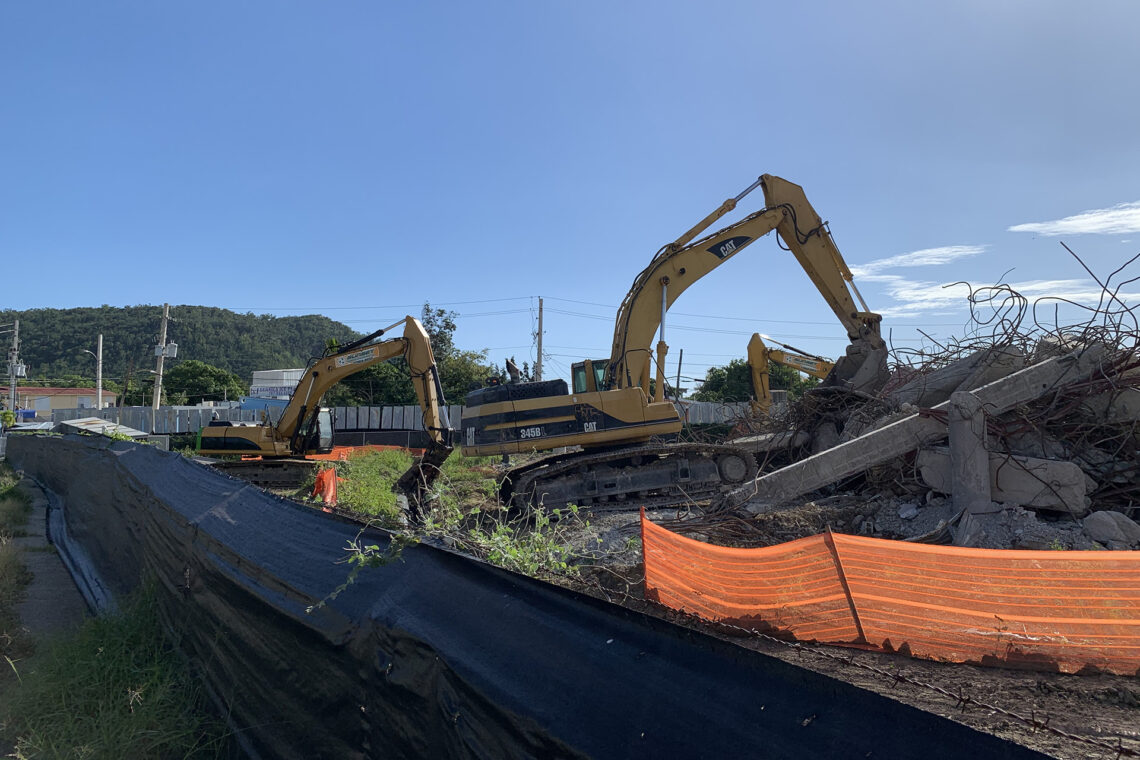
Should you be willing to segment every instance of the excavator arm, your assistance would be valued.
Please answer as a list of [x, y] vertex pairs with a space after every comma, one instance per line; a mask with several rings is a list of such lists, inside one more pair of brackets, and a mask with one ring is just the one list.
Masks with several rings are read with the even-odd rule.
[[289, 440], [294, 451], [301, 449], [299, 442], [314, 419], [321, 400], [327, 391], [347, 377], [376, 364], [402, 356], [408, 365], [417, 399], [423, 414], [424, 427], [433, 442], [441, 446], [450, 446], [450, 428], [442, 389], [427, 333], [419, 321], [409, 315], [404, 321], [404, 336], [374, 343], [377, 338], [398, 326], [399, 322], [327, 354], [309, 366], [299, 383], [275, 428], [279, 438]]
[[[776, 230], [846, 330], [851, 343], [847, 357], [840, 361], [824, 384], [844, 385], [860, 390], [874, 389], [886, 379], [886, 349], [879, 332], [880, 316], [868, 311], [853, 283], [852, 276], [825, 224], [808, 202], [801, 187], [773, 175], [762, 175], [750, 188], [726, 202], [674, 242], [662, 248], [635, 280], [619, 310], [605, 384], [610, 389], [637, 386], [648, 389], [652, 359], [650, 346], [654, 332], [661, 331], [657, 345], [655, 402], [664, 400], [665, 316], [669, 307], [689, 286], [771, 231]], [[698, 235], [727, 212], [758, 185], [764, 188], [766, 207], [733, 224], [691, 243]]]
[[766, 415], [772, 404], [769, 367], [771, 363], [787, 366], [819, 379], [825, 379], [836, 365], [821, 357], [810, 355], [786, 345], [787, 350], [769, 349], [759, 334], [754, 334], [748, 345], [747, 354], [754, 394], [754, 398], [751, 404], [753, 415]]

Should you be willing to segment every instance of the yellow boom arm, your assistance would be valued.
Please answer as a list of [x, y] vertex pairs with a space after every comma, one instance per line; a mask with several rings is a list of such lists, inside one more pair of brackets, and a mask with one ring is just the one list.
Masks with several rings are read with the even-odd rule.
[[309, 366], [299, 383], [275, 428], [280, 438], [293, 440], [302, 432], [306, 419], [316, 412], [325, 393], [343, 379], [377, 363], [403, 356], [408, 365], [417, 399], [423, 413], [424, 428], [435, 443], [449, 446], [449, 423], [440, 382], [428, 335], [420, 322], [409, 315], [403, 321], [404, 337], [368, 343], [401, 323], [396, 323], [318, 360]]
[[[825, 224], [808, 202], [801, 187], [773, 175], [762, 175], [757, 182], [733, 199], [727, 201], [679, 239], [661, 249], [644, 271], [639, 274], [619, 309], [605, 385], [609, 389], [636, 386], [649, 388], [652, 334], [661, 329], [657, 345], [655, 401], [664, 400], [664, 361], [667, 350], [664, 333], [665, 312], [689, 286], [767, 233], [775, 229], [843, 325], [852, 344], [845, 359], [841, 359], [828, 382], [863, 389], [872, 387], [884, 380], [886, 349], [879, 332], [880, 316], [867, 310], [853, 283], [852, 276]], [[763, 186], [766, 207], [740, 221], [696, 241], [690, 242], [758, 185]], [[857, 306], [851, 290], [860, 301]]]
[[810, 355], [794, 350], [788, 351], [767, 348], [760, 334], [754, 334], [748, 345], [747, 354], [754, 394], [754, 398], [751, 404], [753, 415], [766, 415], [772, 404], [770, 385], [769, 363], [774, 363], [791, 367], [810, 376], [824, 380], [836, 365], [824, 358]]

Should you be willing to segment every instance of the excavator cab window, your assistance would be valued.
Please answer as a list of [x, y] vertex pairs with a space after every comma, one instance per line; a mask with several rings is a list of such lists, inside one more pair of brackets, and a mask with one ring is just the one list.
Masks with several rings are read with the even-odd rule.
[[587, 392], [587, 377], [586, 362], [580, 362], [572, 364], [572, 389], [575, 394]]
[[572, 387], [574, 393], [596, 392], [604, 389], [604, 381], [606, 369], [609, 363], [609, 359], [594, 359], [572, 364]]
[[324, 453], [331, 452], [333, 447], [333, 431], [334, 433], [332, 414], [332, 410], [328, 408], [320, 408], [318, 415], [318, 451]]
[[604, 390], [605, 376], [608, 367], [609, 359], [595, 359], [590, 362], [594, 377], [595, 390]]

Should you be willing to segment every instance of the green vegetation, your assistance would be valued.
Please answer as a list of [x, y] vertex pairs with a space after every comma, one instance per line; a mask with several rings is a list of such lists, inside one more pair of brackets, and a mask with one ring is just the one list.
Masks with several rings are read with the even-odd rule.
[[17, 488], [17, 479], [6, 463], [0, 463], [0, 691], [16, 676], [11, 664], [25, 658], [33, 652], [32, 642], [21, 629], [14, 606], [21, 600], [24, 590], [31, 579], [31, 575], [21, 561], [19, 549], [11, 539], [23, 534], [30, 509], [28, 496]]
[[[749, 366], [745, 359], [732, 359], [728, 365], [708, 367], [706, 377], [699, 389], [691, 395], [693, 400], [714, 402], [747, 401], [754, 397]], [[805, 390], [817, 386], [819, 381], [815, 378], [803, 375], [790, 367], [772, 363], [769, 367], [770, 389], [775, 390], [787, 390], [790, 399], [800, 398]]]
[[405, 450], [393, 450], [370, 451], [356, 455], [346, 461], [336, 463], [337, 475], [344, 479], [337, 487], [338, 505], [355, 512], [377, 518], [384, 525], [396, 525], [400, 514], [396, 496], [391, 489], [396, 480], [411, 466], [413, 459]]
[[30, 510], [30, 500], [26, 493], [17, 488], [17, 479], [9, 467], [5, 464], [0, 464], [0, 535], [15, 536], [21, 534]]
[[229, 745], [225, 723], [208, 715], [205, 696], [163, 636], [153, 589], [145, 589], [128, 599], [119, 615], [87, 620], [75, 636], [48, 644], [25, 669], [16, 664], [20, 679], [3, 685], [2, 732], [14, 742], [17, 760], [36, 758], [213, 758], [237, 755]]
[[[391, 548], [381, 551], [379, 546], [354, 543], [347, 561], [352, 567], [346, 584], [352, 582], [360, 568], [384, 564], [395, 559], [404, 543], [426, 537], [434, 538], [507, 569], [538, 577], [577, 575], [576, 556], [568, 538], [570, 530], [589, 526], [576, 507], [548, 512], [537, 510], [525, 516], [512, 516], [494, 501], [498, 486], [492, 457], [465, 458], [456, 453], [444, 464], [421, 528], [413, 533], [402, 534]], [[392, 486], [412, 462], [412, 458], [402, 451], [382, 451], [356, 456], [336, 466], [344, 481], [337, 487], [340, 507], [376, 518], [379, 524], [394, 528], [400, 516]]]
[[198, 405], [204, 401], [235, 400], [248, 393], [250, 386], [237, 375], [195, 359], [189, 359], [177, 363], [164, 375], [163, 390], [167, 403], [174, 405]]
[[[154, 376], [140, 370], [153, 366], [155, 346], [162, 313], [161, 305], [144, 306], [0, 311], [0, 324], [20, 320], [22, 345], [20, 354], [28, 367], [29, 380], [20, 385], [43, 384], [61, 386], [94, 385], [95, 360], [83, 350], [94, 351], [98, 333], [104, 335], [104, 374], [107, 389], [119, 392], [130, 362], [135, 367], [131, 384], [138, 399], [149, 401]], [[179, 344], [179, 358], [166, 366], [169, 373], [186, 357], [235, 374], [247, 383], [254, 370], [303, 367], [311, 357], [320, 356], [329, 337], [346, 342], [361, 336], [351, 328], [322, 316], [277, 317], [269, 315], [241, 314], [213, 307], [173, 305], [167, 340]]]
[[[178, 358], [166, 364], [163, 387], [166, 404], [195, 404], [202, 400], [234, 399], [246, 393], [253, 371], [304, 367], [331, 345], [342, 345], [362, 336], [354, 330], [322, 316], [282, 317], [238, 313], [210, 307], [181, 305], [172, 307], [167, 340], [179, 344]], [[153, 365], [153, 354], [162, 306], [89, 308], [0, 311], [0, 322], [21, 321], [22, 355], [30, 375], [24, 386], [92, 387], [96, 369], [91, 355], [98, 333], [104, 334], [104, 387], [109, 391], [122, 394], [127, 405], [149, 405], [155, 376], [145, 370]], [[447, 401], [461, 404], [470, 385], [503, 373], [488, 363], [486, 351], [458, 350], [453, 341], [458, 313], [425, 305], [419, 316], [431, 340]], [[344, 380], [325, 397], [326, 406], [413, 404], [417, 403], [405, 363], [399, 359], [369, 368]]]

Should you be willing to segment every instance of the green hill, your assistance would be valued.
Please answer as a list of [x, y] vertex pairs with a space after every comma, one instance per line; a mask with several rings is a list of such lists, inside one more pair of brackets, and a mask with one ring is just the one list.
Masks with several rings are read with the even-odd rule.
[[[0, 311], [0, 325], [20, 321], [21, 359], [27, 366], [28, 380], [41, 380], [47, 383], [73, 381], [77, 377], [95, 380], [95, 360], [83, 350], [95, 351], [98, 334], [103, 333], [104, 377], [112, 382], [121, 380], [131, 359], [137, 373], [154, 368], [154, 348], [158, 343], [162, 306], [144, 306]], [[253, 371], [305, 366], [311, 357], [319, 355], [330, 337], [343, 343], [361, 335], [343, 324], [318, 315], [283, 317], [237, 313], [214, 307], [181, 305], [172, 306], [166, 341], [178, 343], [178, 359], [196, 359], [236, 374], [248, 385]], [[10, 346], [10, 334], [0, 337], [0, 346]]]

